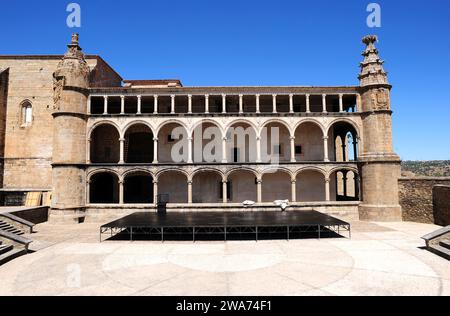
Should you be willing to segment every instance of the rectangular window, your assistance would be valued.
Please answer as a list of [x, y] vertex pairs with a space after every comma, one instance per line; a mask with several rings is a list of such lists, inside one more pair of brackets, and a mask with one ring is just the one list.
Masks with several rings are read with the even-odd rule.
[[170, 143], [174, 143], [175, 141], [175, 140], [172, 136], [172, 134], [170, 134], [169, 133], [167, 142]]
[[298, 155], [303, 155], [303, 146], [299, 145], [298, 145], [296, 146], [295, 147], [295, 154]]

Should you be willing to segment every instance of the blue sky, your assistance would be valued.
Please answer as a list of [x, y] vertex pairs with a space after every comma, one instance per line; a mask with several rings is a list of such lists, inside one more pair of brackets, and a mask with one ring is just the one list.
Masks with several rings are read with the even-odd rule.
[[[363, 46], [360, 40], [366, 34], [377, 34], [380, 40], [379, 48], [393, 86], [392, 97], [395, 150], [406, 160], [450, 159], [450, 0], [399, 0], [379, 1], [347, 0], [343, 1], [321, 0], [310, 1], [218, 0], [125, 1], [85, 0], [74, 1], [52, 0], [2, 1], [0, 25], [0, 54], [62, 54], [72, 32], [79, 31], [81, 44], [86, 53], [102, 55], [125, 79], [147, 79], [180, 78], [186, 86], [211, 85], [356, 85]], [[66, 25], [66, 6], [71, 2], [80, 3], [82, 10], [82, 28], [70, 30]], [[382, 28], [369, 28], [366, 24], [366, 7], [371, 2], [378, 2], [382, 8]]]

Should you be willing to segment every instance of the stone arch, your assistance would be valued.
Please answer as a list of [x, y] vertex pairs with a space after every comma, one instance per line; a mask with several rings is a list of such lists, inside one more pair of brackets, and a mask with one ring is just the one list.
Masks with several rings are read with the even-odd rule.
[[311, 166], [307, 166], [309, 167], [303, 167], [301, 168], [297, 171], [294, 174], [295, 177], [298, 177], [301, 173], [309, 171], [312, 171], [321, 173], [324, 177], [328, 177], [328, 173], [323, 169], [319, 167]]
[[321, 202], [326, 201], [327, 194], [326, 193], [326, 184], [327, 174], [322, 169], [315, 167], [307, 167], [300, 170], [296, 173], [296, 197], [298, 202]]
[[236, 168], [229, 171], [226, 175], [229, 184], [230, 196], [230, 202], [235, 203], [242, 203], [247, 200], [257, 202], [258, 195], [257, 190], [257, 185], [259, 177], [258, 173], [254, 170], [250, 168]]
[[154, 178], [151, 172], [147, 170], [139, 169], [134, 169], [127, 172], [123, 175], [124, 199], [124, 204], [154, 204]]
[[[227, 140], [227, 161], [237, 163], [249, 163], [258, 161], [257, 152], [257, 139], [259, 134], [257, 128], [251, 121], [244, 119], [237, 119], [226, 126], [225, 132]], [[244, 128], [243, 133], [237, 133], [238, 131], [231, 129], [234, 127], [240, 127]]]
[[330, 150], [330, 159], [333, 161], [343, 162], [354, 161], [358, 161], [358, 148], [361, 146], [360, 141], [359, 133], [359, 129], [355, 122], [351, 120], [343, 118], [334, 120], [329, 126], [327, 131], [327, 135], [329, 140]]
[[356, 132], [357, 136], [360, 137], [361, 135], [359, 126], [353, 120], [345, 118], [337, 118], [329, 123], [328, 127], [326, 129], [326, 135], [328, 135], [331, 129], [335, 125], [338, 123], [347, 123], [351, 125], [353, 125], [352, 126]]
[[193, 161], [196, 163], [220, 163], [223, 159], [223, 155], [222, 153], [223, 149], [222, 142], [225, 134], [220, 123], [212, 119], [202, 119], [202, 120], [194, 124], [190, 132], [193, 142], [192, 144], [193, 148]]
[[294, 132], [295, 138], [295, 157], [296, 161], [323, 161], [325, 157], [324, 146], [324, 131], [323, 127], [320, 123], [315, 120], [308, 119], [302, 121], [297, 124]]
[[144, 125], [146, 126], [152, 131], [153, 135], [157, 135], [155, 133], [155, 128], [148, 122], [144, 120], [132, 120], [134, 121], [130, 122], [126, 125], [123, 127], [121, 135], [124, 136], [125, 136], [128, 130], [134, 126], [137, 125]]
[[104, 170], [98, 170], [89, 174], [89, 204], [119, 204], [119, 185], [120, 179], [116, 172]]
[[90, 141], [89, 145], [90, 161], [94, 163], [118, 163], [120, 160], [120, 132], [116, 124], [112, 123], [108, 121], [102, 121], [92, 127], [88, 138]]
[[159, 124], [155, 130], [155, 135], [159, 135], [161, 131], [164, 127], [168, 125], [175, 124], [182, 126], [185, 130], [189, 137], [190, 129], [183, 121], [176, 119], [172, 119], [172, 118], [169, 120], [167, 120], [162, 123]]
[[162, 195], [166, 196], [165, 200], [166, 200], [170, 203], [188, 203], [188, 182], [190, 181], [189, 174], [182, 169], [172, 168], [168, 168], [157, 173], [156, 177], [158, 185], [158, 195]]
[[128, 125], [124, 132], [124, 155], [123, 159], [125, 163], [152, 163], [154, 160], [154, 138], [155, 138], [153, 130], [148, 124], [139, 121]]
[[[186, 125], [178, 120], [169, 120], [158, 127], [156, 137], [158, 140], [158, 157], [157, 161], [164, 163], [184, 162], [185, 163], [189, 161], [188, 152], [188, 148], [189, 130]], [[172, 138], [172, 131], [170, 127], [176, 128], [181, 127], [182, 129], [182, 133], [181, 138], [177, 140]], [[178, 156], [174, 157], [172, 152], [176, 145], [179, 149]]]
[[358, 172], [355, 168], [347, 167], [342, 167], [340, 168], [334, 168], [330, 173], [330, 179], [333, 185], [329, 187], [331, 187], [333, 191], [333, 196], [334, 200], [339, 201], [360, 201], [360, 176]]
[[292, 182], [292, 173], [289, 169], [281, 168], [266, 169], [262, 174], [262, 202], [272, 202], [276, 200], [291, 200], [292, 196], [291, 186]]
[[122, 131], [119, 125], [114, 122], [115, 121], [109, 120], [100, 120], [102, 121], [95, 122], [89, 129], [87, 134], [87, 138], [90, 139], [93, 132], [96, 128], [102, 125], [110, 125], [112, 126], [116, 129], [120, 136], [122, 136]]
[[[223, 183], [226, 179], [224, 174], [220, 169], [206, 167], [199, 169], [192, 173], [192, 179], [193, 203], [222, 203], [224, 199], [223, 196]], [[230, 193], [228, 189], [228, 194]]]
[[295, 125], [293, 129], [294, 133], [300, 128], [303, 124], [310, 123], [314, 124], [321, 129], [323, 136], [327, 135], [327, 130], [324, 125], [320, 123], [320, 121], [313, 119], [302, 119], [302, 120], [295, 124]]
[[274, 124], [277, 123], [284, 126], [288, 131], [291, 138], [293, 135], [293, 130], [288, 122], [285, 121], [281, 119], [276, 119], [270, 119], [266, 121], [262, 124], [261, 125], [260, 129], [258, 130], [257, 131], [258, 136], [262, 136], [261, 135], [262, 130], [270, 124]]

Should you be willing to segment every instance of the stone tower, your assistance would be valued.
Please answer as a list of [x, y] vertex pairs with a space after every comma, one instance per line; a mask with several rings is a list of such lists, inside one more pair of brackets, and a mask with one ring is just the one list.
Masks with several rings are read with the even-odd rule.
[[68, 50], [59, 64], [54, 74], [54, 94], [55, 110], [53, 114], [54, 122], [52, 179], [53, 181], [52, 216], [75, 216], [78, 212], [83, 212], [86, 204], [86, 181], [85, 176], [86, 154], [86, 136], [87, 102], [90, 71], [81, 48], [78, 43], [78, 34], [73, 34], [71, 42], [68, 46]]
[[401, 162], [399, 157], [394, 151], [392, 141], [392, 114], [390, 100], [390, 91], [392, 87], [388, 84], [387, 76], [375, 45], [377, 37], [372, 34], [363, 38], [363, 43], [367, 46], [363, 54], [364, 60], [361, 64], [361, 71], [359, 76], [362, 110], [364, 141], [362, 145], [360, 157], [361, 167], [363, 203], [360, 207], [360, 220], [389, 221], [401, 221], [401, 208], [399, 204], [398, 187], [398, 180], [401, 174]]

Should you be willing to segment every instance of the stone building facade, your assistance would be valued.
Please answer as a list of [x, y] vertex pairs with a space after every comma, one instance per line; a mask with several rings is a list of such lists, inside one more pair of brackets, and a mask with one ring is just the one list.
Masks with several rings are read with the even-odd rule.
[[3, 195], [19, 192], [52, 192], [52, 218], [66, 218], [116, 216], [129, 212], [154, 208], [159, 197], [169, 200], [169, 211], [242, 210], [244, 201], [254, 201], [253, 210], [274, 210], [274, 200], [289, 200], [292, 210], [314, 209], [348, 219], [377, 220], [384, 221], [401, 220], [397, 181], [400, 176], [400, 158], [393, 152], [390, 98], [390, 86], [375, 44], [376, 36], [368, 36], [363, 39], [365, 46], [358, 86], [310, 87], [184, 87], [179, 80], [124, 80], [99, 56], [83, 55], [75, 33], [65, 56], [0, 56], [0, 152], [1, 156], [0, 177]]

